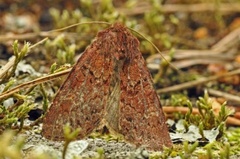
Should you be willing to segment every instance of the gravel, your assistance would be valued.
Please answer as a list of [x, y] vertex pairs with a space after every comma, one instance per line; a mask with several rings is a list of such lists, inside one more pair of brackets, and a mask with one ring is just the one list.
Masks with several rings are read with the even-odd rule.
[[[70, 143], [68, 147], [66, 155], [66, 159], [71, 159], [75, 157], [79, 157], [83, 159], [94, 158], [100, 157], [102, 151], [103, 152], [102, 157], [108, 159], [145, 159], [149, 158], [149, 152], [143, 148], [136, 149], [136, 147], [128, 143], [114, 140], [108, 141], [99, 138], [91, 139], [93, 138], [88, 138], [84, 140], [77, 140]], [[48, 154], [51, 159], [61, 159], [62, 157], [63, 148], [64, 142], [51, 141], [45, 138], [40, 134], [41, 130], [41, 126], [36, 126], [31, 130], [27, 131], [23, 134], [20, 134], [26, 138], [26, 143], [23, 148], [24, 158], [30, 159], [32, 155]]]

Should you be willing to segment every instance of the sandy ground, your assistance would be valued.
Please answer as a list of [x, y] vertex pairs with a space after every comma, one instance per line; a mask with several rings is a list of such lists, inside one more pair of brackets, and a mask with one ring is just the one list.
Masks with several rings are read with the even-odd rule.
[[[149, 152], [143, 148], [139, 148], [137, 149], [132, 145], [128, 143], [116, 141], [112, 140], [113, 141], [107, 141], [103, 139], [95, 138], [96, 139], [87, 138], [89, 139], [73, 141], [69, 146], [67, 150], [66, 159], [71, 159], [75, 156], [85, 159], [90, 158], [95, 158], [100, 156], [98, 152], [103, 150], [104, 154], [103, 153], [103, 158], [126, 159], [145, 159], [149, 158]], [[26, 143], [23, 149], [24, 157], [28, 159], [32, 154], [36, 155], [41, 153], [48, 154], [54, 159], [62, 159], [62, 153], [64, 142], [51, 141], [45, 138], [40, 134], [41, 130], [41, 127], [35, 126], [33, 130], [27, 131], [23, 134], [20, 134], [26, 138]]]

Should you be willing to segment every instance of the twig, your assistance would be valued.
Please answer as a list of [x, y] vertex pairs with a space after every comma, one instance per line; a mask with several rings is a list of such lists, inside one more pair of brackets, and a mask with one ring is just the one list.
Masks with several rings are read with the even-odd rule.
[[[211, 63], [211, 62], [215, 63], [217, 59], [217, 63], [228, 60], [232, 60], [231, 61], [235, 59], [235, 55], [238, 53], [236, 48], [238, 46], [240, 39], [240, 28], [231, 32], [218, 42], [209, 50], [175, 50], [175, 52], [173, 56], [173, 59], [178, 60], [188, 59], [187, 64], [185, 64], [185, 60], [183, 65], [180, 61], [171, 62], [173, 65], [180, 69], [189, 66], [199, 64], [199, 61], [205, 62], [205, 65], [207, 62]], [[150, 69], [159, 69], [159, 64], [155, 62], [158, 58], [160, 62], [161, 56], [157, 54], [154, 54], [147, 58], [147, 62]], [[168, 53], [163, 53], [165, 57], [168, 56]], [[206, 58], [213, 60], [213, 61], [208, 60], [206, 62]], [[194, 58], [198, 58], [194, 61], [192, 59]]]
[[223, 52], [229, 49], [230, 48], [234, 47], [233, 46], [238, 44], [240, 40], [240, 28], [236, 29], [231, 32], [222, 39], [211, 48], [212, 51]]
[[223, 13], [232, 12], [240, 12], [240, 3], [222, 3], [218, 5], [217, 5], [213, 3], [199, 3], [197, 4], [184, 5], [180, 4], [167, 4], [163, 5], [163, 9], [162, 7], [163, 12], [206, 12], [208, 11], [213, 12], [217, 10], [218, 11]]
[[[186, 4], [188, 5], [180, 4], [165, 4], [161, 6], [161, 11], [166, 12], [164, 13], [181, 12], [213, 12], [218, 11], [222, 13], [222, 14], [232, 12], [240, 12], [240, 3], [222, 3], [218, 5], [217, 5], [213, 3], [199, 3], [197, 4]], [[123, 14], [128, 15], [133, 15], [144, 14], [144, 13], [149, 11], [152, 10], [152, 6], [149, 4], [144, 3], [146, 4], [144, 5], [136, 6], [133, 8], [118, 8], [117, 11]]]
[[208, 77], [202, 77], [194, 81], [191, 81], [176, 85], [157, 90], [157, 93], [161, 94], [162, 93], [168, 93], [181, 90], [183, 89], [192, 88], [192, 87], [206, 83], [210, 81], [213, 81], [218, 79], [224, 77], [240, 74], [240, 69], [236, 69], [238, 70], [231, 71], [220, 75], [216, 75]]
[[19, 39], [17, 40], [23, 39], [23, 40], [35, 38], [39, 36], [42, 37], [54, 37], [60, 34], [59, 32], [65, 30], [69, 29], [70, 28], [75, 27], [79, 25], [88, 24], [101, 24], [110, 25], [112, 24], [107, 22], [101, 21], [93, 21], [89, 22], [82, 22], [78, 23], [62, 28], [49, 31], [44, 31], [37, 33], [30, 33], [15, 35], [0, 35], [0, 42], [3, 42], [8, 40]]
[[41, 83], [47, 82], [48, 81], [53, 80], [64, 75], [68, 74], [71, 70], [71, 68], [60, 72], [58, 72], [54, 74], [48, 75], [44, 77], [41, 77], [37, 79], [21, 84], [17, 86], [12, 89], [5, 92], [1, 94], [0, 95], [0, 99], [6, 98], [7, 97], [17, 92], [19, 92], [19, 91], [24, 89], [25, 88], [32, 87]]
[[[168, 114], [166, 115], [171, 114], [175, 112], [178, 112], [184, 114], [186, 114], [189, 110], [189, 108], [188, 107], [184, 107], [178, 106], [179, 107], [173, 106], [164, 106], [163, 109], [164, 113]], [[240, 120], [234, 117], [228, 117], [226, 121], [227, 124], [230, 125], [240, 126]], [[200, 114], [197, 108], [193, 108], [192, 110], [192, 114]]]
[[225, 99], [230, 100], [240, 103], [240, 97], [238, 96], [233, 95], [228, 93], [217, 90], [216, 90], [209, 88], [207, 89], [209, 94], [212, 95], [227, 98]]
[[[211, 59], [213, 58], [208, 59], [202, 58], [198, 58], [200, 59], [190, 59], [182, 60], [171, 62], [172, 65], [179, 69], [181, 69], [195, 65], [201, 64], [202, 65], [213, 64], [211, 63], [217, 64], [215, 63], [219, 64], [223, 64], [227, 62], [220, 59], [216, 58]], [[159, 70], [159, 64], [153, 63], [154, 62], [149, 62], [147, 65], [149, 69], [154, 70]], [[235, 64], [234, 62], [233, 64]]]
[[230, 125], [240, 126], [240, 120], [236, 118], [232, 117], [228, 117], [226, 121], [227, 124]]
[[[164, 113], [168, 114], [169, 113], [180, 112], [178, 113], [187, 114], [185, 113], [189, 112], [189, 108], [188, 107], [178, 106], [163, 106], [163, 109]], [[192, 110], [192, 114], [199, 114], [199, 113], [198, 109], [194, 108]]]
[[14, 56], [12, 56], [9, 60], [7, 64], [6, 64], [1, 68], [0, 69], [0, 79], [2, 79], [2, 78], [13, 65], [16, 57]]
[[[176, 49], [178, 50], [174, 50], [174, 53], [173, 58], [177, 60], [180, 60], [190, 58], [215, 58], [223, 60], [233, 60], [235, 52], [222, 52], [214, 50], [182, 50]], [[147, 61], [151, 62], [152, 61], [158, 59], [159, 59], [162, 57], [158, 54], [154, 54], [147, 58]], [[166, 51], [164, 52], [161, 53], [165, 56], [168, 56], [169, 52]]]

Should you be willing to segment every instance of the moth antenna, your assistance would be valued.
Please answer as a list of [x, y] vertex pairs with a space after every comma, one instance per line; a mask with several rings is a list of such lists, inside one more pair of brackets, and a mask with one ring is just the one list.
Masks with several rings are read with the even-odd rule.
[[70, 28], [72, 28], [80, 25], [89, 24], [99, 24], [112, 25], [111, 23], [102, 21], [93, 21], [89, 22], [82, 22], [73, 24], [66, 27], [61, 28], [52, 30], [51, 31], [47, 31], [47, 33], [56, 32], [57, 32], [69, 29]]
[[154, 43], [145, 36], [139, 32], [129, 27], [127, 27], [127, 28], [138, 35], [143, 38], [151, 44], [157, 52], [158, 53], [159, 53], [162, 58], [168, 63], [171, 68], [175, 70], [179, 73], [182, 71], [177, 68], [163, 56], [162, 53]]

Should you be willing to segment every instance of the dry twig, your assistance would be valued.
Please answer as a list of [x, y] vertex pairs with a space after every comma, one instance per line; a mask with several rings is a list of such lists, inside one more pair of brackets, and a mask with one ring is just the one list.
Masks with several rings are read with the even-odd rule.
[[[169, 117], [172, 116], [170, 115], [176, 112], [182, 113], [183, 114], [187, 114], [185, 113], [189, 112], [189, 108], [187, 107], [179, 106], [175, 107], [177, 106], [164, 106], [163, 109], [164, 113], [166, 113], [168, 118]], [[228, 117], [226, 121], [227, 124], [230, 125], [240, 126], [240, 118], [236, 118], [238, 117], [237, 115], [239, 115], [239, 111], [238, 113], [236, 116], [232, 117]], [[192, 110], [192, 114], [200, 114], [197, 108], [193, 108]], [[219, 112], [217, 112], [218, 110], [213, 111], [217, 114]]]
[[[222, 3], [218, 5], [217, 5], [213, 3], [199, 3], [197, 4], [165, 4], [161, 6], [161, 10], [165, 13], [180, 12], [213, 12], [218, 11], [224, 14], [231, 12], [240, 12], [240, 4], [238, 3]], [[127, 15], [131, 15], [131, 16], [135, 15], [142, 14], [151, 10], [152, 10], [152, 6], [148, 3], [139, 3], [138, 5], [133, 8], [129, 8], [131, 9], [124, 7], [116, 9], [121, 13]]]
[[191, 81], [187, 82], [172, 86], [161, 89], [159, 89], [158, 88], [157, 93], [161, 94], [162, 93], [168, 93], [181, 90], [190, 88], [194, 87], [198, 85], [201, 85], [208, 82], [216, 80], [223, 77], [231, 76], [235, 75], [240, 74], [240, 69], [236, 69], [238, 70], [231, 71], [223, 74], [211, 76], [209, 77], [202, 77], [194, 81]]
[[50, 81], [67, 74], [71, 71], [71, 68], [60, 72], [54, 73], [56, 74], [51, 74], [44, 77], [41, 77], [36, 79], [19, 85], [10, 90], [7, 91], [1, 94], [0, 95], [0, 99], [6, 98], [7, 97], [17, 92], [20, 92], [18, 91], [25, 89], [23, 88], [27, 88], [32, 87], [45, 82]]

